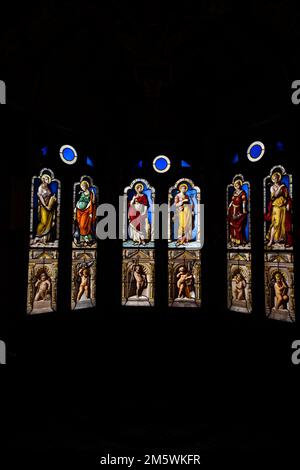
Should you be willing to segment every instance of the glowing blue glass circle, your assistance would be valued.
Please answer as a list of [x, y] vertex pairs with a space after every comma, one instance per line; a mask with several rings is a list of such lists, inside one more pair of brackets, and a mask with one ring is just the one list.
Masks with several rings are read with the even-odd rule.
[[153, 161], [153, 168], [154, 168], [156, 172], [161, 173], [167, 172], [169, 169], [171, 165], [170, 159], [168, 157], [160, 155], [161, 156], [157, 156]]
[[70, 165], [70, 164], [74, 164], [77, 160], [77, 153], [75, 149], [71, 146], [69, 145], [65, 145], [61, 147], [60, 152], [60, 156], [63, 162]]
[[250, 151], [250, 156], [251, 154], [252, 158], [259, 158], [260, 154], [261, 156], [262, 148], [258, 145], [256, 145], [252, 147]]
[[247, 151], [247, 156], [250, 161], [255, 162], [259, 161], [263, 156], [265, 152], [265, 147], [263, 143], [258, 141], [254, 142], [249, 146], [249, 147]]
[[66, 148], [65, 150], [64, 148], [63, 154], [64, 158], [68, 161], [72, 161], [75, 157], [75, 155], [72, 149], [68, 148]]
[[156, 161], [155, 165], [157, 169], [161, 171], [166, 169], [168, 165], [168, 163], [164, 158], [160, 158]]

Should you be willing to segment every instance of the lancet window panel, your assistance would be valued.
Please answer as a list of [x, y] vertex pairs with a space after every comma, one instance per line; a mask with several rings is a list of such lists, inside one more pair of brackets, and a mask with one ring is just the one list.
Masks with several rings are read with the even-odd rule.
[[154, 306], [155, 300], [155, 251], [152, 249], [123, 249], [122, 272], [122, 305], [129, 307], [149, 307]]
[[57, 292], [58, 272], [60, 220], [61, 186], [60, 181], [56, 179], [52, 170], [48, 168], [43, 168], [38, 175], [32, 178], [31, 191], [30, 230], [27, 292], [27, 305], [26, 310], [29, 315], [51, 312], [57, 310]]
[[232, 181], [227, 187], [226, 193], [227, 207], [227, 306], [228, 310], [247, 314], [252, 312], [252, 262], [251, 239], [251, 187], [242, 174], [238, 174], [233, 177]]
[[97, 258], [96, 216], [98, 201], [98, 188], [94, 184], [93, 179], [87, 175], [83, 175], [78, 182], [74, 183], [73, 194], [73, 210], [72, 249], [71, 298], [71, 309], [76, 310], [96, 307]]
[[168, 255], [168, 274], [169, 278], [168, 282], [169, 286], [168, 293], [169, 299], [168, 301], [169, 307], [200, 307], [202, 298], [201, 285], [201, 254], [200, 250], [191, 250], [179, 249], [177, 250], [169, 250]]
[[269, 174], [264, 180], [264, 231], [265, 253], [265, 310], [266, 316], [270, 319], [292, 322], [295, 322], [295, 297], [294, 274], [294, 247], [293, 218], [293, 179], [291, 174], [288, 174], [283, 166], [277, 165], [272, 168]]

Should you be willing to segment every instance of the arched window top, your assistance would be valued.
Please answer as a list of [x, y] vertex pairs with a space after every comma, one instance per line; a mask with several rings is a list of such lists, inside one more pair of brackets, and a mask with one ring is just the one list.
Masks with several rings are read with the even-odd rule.
[[[169, 188], [169, 198], [173, 196], [172, 195], [176, 190], [179, 191], [179, 188], [181, 184], [186, 184], [187, 186], [187, 191], [190, 191], [195, 190], [198, 195], [201, 196], [201, 192], [200, 187], [196, 186], [192, 180], [188, 178], [179, 178], [181, 179], [177, 180], [175, 184]], [[200, 201], [200, 196], [199, 199]]]
[[155, 195], [155, 191], [154, 187], [152, 187], [146, 179], [140, 178], [135, 178], [130, 184], [130, 185], [124, 188], [124, 194], [128, 194], [129, 191], [135, 189], [137, 184], [141, 184], [143, 187], [143, 191], [150, 191], [153, 196]]

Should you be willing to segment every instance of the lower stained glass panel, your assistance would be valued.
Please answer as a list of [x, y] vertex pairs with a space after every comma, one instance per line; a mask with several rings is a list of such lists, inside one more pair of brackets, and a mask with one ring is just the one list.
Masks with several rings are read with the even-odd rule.
[[44, 250], [34, 249], [29, 251], [28, 287], [27, 290], [27, 314], [40, 314], [55, 311], [57, 307], [57, 284], [58, 262], [58, 250]]
[[228, 255], [228, 265], [227, 263], [228, 272], [227, 276], [228, 280], [228, 309], [232, 311], [247, 313], [252, 313], [252, 296], [251, 263], [251, 253], [229, 252]]
[[265, 253], [265, 294], [266, 314], [268, 318], [278, 320], [290, 322], [295, 322], [295, 303], [294, 280], [294, 255], [290, 252]]
[[201, 252], [198, 250], [185, 250], [177, 249], [175, 250], [169, 250], [168, 257], [169, 287], [169, 298], [168, 303], [170, 307], [201, 307]]
[[72, 309], [74, 310], [94, 307], [96, 304], [96, 257], [97, 253], [96, 250], [73, 250], [72, 255]]
[[147, 307], [154, 306], [155, 286], [155, 273], [154, 250], [150, 249], [123, 249], [122, 274], [122, 305], [126, 306]]

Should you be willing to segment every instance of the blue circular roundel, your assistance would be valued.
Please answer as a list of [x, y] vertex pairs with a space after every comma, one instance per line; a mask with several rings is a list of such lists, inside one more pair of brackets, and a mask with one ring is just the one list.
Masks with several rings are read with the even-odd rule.
[[255, 162], [259, 161], [263, 156], [265, 152], [265, 147], [263, 143], [258, 141], [254, 142], [249, 146], [249, 147], [247, 151], [247, 156], [250, 161]]
[[155, 171], [159, 173], [163, 173], [168, 171], [171, 165], [170, 159], [168, 157], [160, 155], [161, 156], [157, 156], [153, 161], [153, 167]]
[[63, 162], [70, 165], [75, 163], [77, 160], [77, 153], [75, 149], [71, 146], [69, 145], [65, 145], [60, 148], [60, 156]]

